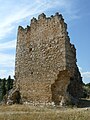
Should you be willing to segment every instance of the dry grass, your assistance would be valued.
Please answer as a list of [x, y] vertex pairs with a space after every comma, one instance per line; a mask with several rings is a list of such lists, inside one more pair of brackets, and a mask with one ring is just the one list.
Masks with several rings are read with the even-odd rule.
[[57, 108], [59, 109], [54, 108], [38, 107], [31, 106], [27, 105], [14, 105], [10, 106], [0, 106], [0, 120], [89, 120], [90, 118], [90, 109], [86, 110], [88, 109], [82, 108], [73, 108], [75, 109], [70, 108], [66, 109], [62, 108]]

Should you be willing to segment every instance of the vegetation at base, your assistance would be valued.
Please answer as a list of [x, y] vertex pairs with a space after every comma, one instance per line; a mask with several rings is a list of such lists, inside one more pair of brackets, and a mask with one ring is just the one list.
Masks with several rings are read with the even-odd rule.
[[10, 106], [4, 105], [5, 106], [0, 106], [0, 120], [90, 120], [90, 109], [87, 110], [86, 108], [73, 108], [75, 109], [67, 108], [52, 108], [42, 107], [36, 106], [38, 107], [27, 105], [14, 105]]
[[13, 88], [13, 83], [14, 79], [11, 79], [11, 78], [10, 74], [7, 80], [6, 78], [0, 79], [0, 101], [2, 101], [4, 95], [9, 92], [9, 90]]
[[88, 84], [83, 84], [83, 98], [90, 98], [90, 83], [86, 83]]

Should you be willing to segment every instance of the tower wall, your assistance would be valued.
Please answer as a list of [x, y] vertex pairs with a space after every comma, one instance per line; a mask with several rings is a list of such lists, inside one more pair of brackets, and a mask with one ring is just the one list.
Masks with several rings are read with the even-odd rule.
[[59, 103], [62, 98], [66, 94], [68, 86], [70, 83], [70, 78], [73, 77], [77, 67], [76, 64], [76, 54], [75, 50], [73, 46], [70, 42], [68, 36], [67, 30], [67, 26], [61, 14], [57, 13], [53, 16], [47, 18], [45, 14], [44, 13], [38, 16], [38, 21], [36, 18], [32, 18], [30, 26], [28, 26], [25, 29], [20, 26], [19, 25], [18, 32], [17, 40], [16, 59], [15, 68], [16, 86], [20, 88], [21, 98], [22, 96], [23, 101], [42, 102], [51, 102], [53, 101]]

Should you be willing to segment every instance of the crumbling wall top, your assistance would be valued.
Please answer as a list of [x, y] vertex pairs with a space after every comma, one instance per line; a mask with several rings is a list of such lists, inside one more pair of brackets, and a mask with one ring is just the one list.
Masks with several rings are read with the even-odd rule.
[[32, 18], [30, 22], [30, 26], [28, 26], [25, 28], [24, 28], [21, 26], [18, 27], [18, 31], [25, 31], [23, 30], [28, 31], [25, 29], [30, 29], [30, 27], [34, 25], [37, 26], [38, 22], [40, 25], [40, 21], [45, 20], [46, 22], [50, 22], [51, 20], [55, 22], [57, 20], [59, 22], [63, 23], [64, 24], [64, 28], [67, 29], [67, 25], [64, 21], [62, 14], [61, 14], [57, 12], [58, 13], [55, 13], [54, 17], [52, 14], [51, 17], [45, 17], [47, 16], [43, 13], [38, 16], [38, 19], [37, 19], [34, 17]]
[[41, 19], [46, 19], [46, 15], [43, 13], [38, 16], [38, 20]]

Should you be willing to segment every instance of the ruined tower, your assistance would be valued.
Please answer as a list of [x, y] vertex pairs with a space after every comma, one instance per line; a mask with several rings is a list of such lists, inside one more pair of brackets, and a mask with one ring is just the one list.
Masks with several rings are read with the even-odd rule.
[[70, 39], [68, 35], [67, 28], [67, 24], [65, 23], [63, 18], [61, 14], [57, 13], [54, 16], [48, 17], [43, 13], [42, 14], [38, 16], [38, 19], [34, 18], [31, 20], [30, 26], [28, 26], [24, 29], [23, 27], [19, 26], [18, 31], [17, 39], [16, 56], [15, 69], [16, 87], [19, 87], [21, 95], [22, 101], [26, 101], [38, 103], [49, 103], [53, 102], [56, 104], [61, 104], [62, 100], [66, 101], [72, 99], [77, 99], [80, 97], [82, 89], [82, 79], [76, 63], [76, 50], [73, 44], [70, 43]]

